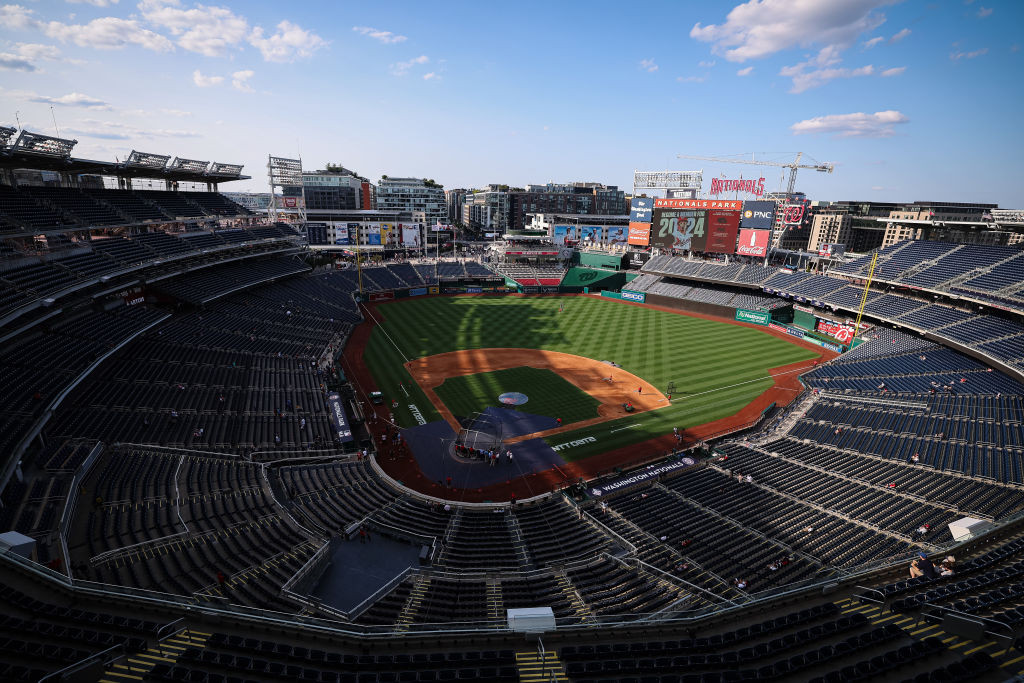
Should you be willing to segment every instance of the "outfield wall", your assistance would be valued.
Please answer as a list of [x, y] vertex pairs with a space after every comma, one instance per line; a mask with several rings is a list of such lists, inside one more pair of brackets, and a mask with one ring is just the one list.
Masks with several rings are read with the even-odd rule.
[[662, 307], [687, 312], [691, 312], [718, 317], [728, 320], [734, 320], [736, 309], [733, 307], [676, 298], [662, 295], [648, 293], [646, 295], [646, 303]]

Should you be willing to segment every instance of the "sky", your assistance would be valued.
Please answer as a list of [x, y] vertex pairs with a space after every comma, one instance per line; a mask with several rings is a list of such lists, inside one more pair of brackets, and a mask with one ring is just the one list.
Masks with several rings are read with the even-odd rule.
[[790, 162], [802, 150], [805, 163], [834, 162], [834, 174], [800, 171], [796, 188], [815, 200], [976, 201], [1023, 209], [1024, 154], [1022, 64], [1024, 3], [1017, 0], [800, 0], [623, 2], [268, 2], [254, 0], [201, 4], [187, 0], [0, 0], [0, 124], [78, 139], [74, 157], [123, 160], [131, 150], [244, 165], [252, 180], [222, 185], [223, 190], [266, 191], [266, 155], [301, 157], [307, 171], [337, 162], [375, 181], [382, 175], [432, 178], [448, 188], [581, 181], [605, 182], [631, 191], [633, 170], [703, 170], [707, 190], [711, 177], [764, 178], [769, 192], [783, 188], [781, 168], [679, 159], [680, 154]]

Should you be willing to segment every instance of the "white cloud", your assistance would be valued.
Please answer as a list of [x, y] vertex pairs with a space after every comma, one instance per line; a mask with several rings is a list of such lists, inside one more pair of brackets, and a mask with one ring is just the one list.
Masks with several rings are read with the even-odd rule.
[[405, 76], [411, 68], [416, 65], [422, 65], [429, 62], [429, 58], [425, 55], [421, 55], [407, 61], [394, 63], [390, 65], [391, 74], [397, 76]]
[[151, 24], [167, 30], [177, 38], [177, 44], [185, 50], [212, 57], [224, 55], [230, 47], [240, 45], [250, 32], [248, 21], [224, 7], [198, 5], [188, 9], [182, 9], [178, 0], [143, 0], [138, 5], [144, 19]]
[[192, 116], [192, 113], [188, 111], [176, 109], [161, 109], [160, 111], [165, 114], [172, 116], [179, 117], [185, 117]]
[[901, 41], [905, 38], [910, 35], [912, 31], [908, 28], [903, 28], [889, 39], [889, 43], [896, 43]]
[[131, 45], [137, 45], [144, 48], [160, 52], [173, 50], [173, 44], [169, 39], [162, 35], [141, 27], [138, 21], [113, 17], [102, 17], [85, 24], [68, 24], [52, 21], [42, 26], [46, 35], [64, 42], [71, 42], [82, 47], [91, 47], [101, 49], [118, 49]]
[[407, 37], [403, 35], [397, 35], [389, 31], [385, 31], [374, 28], [362, 26], [355, 26], [352, 30], [362, 35], [375, 39], [382, 43], [389, 44], [398, 43], [406, 41]]
[[237, 90], [249, 93], [254, 92], [254, 89], [248, 84], [248, 80], [254, 75], [254, 71], [250, 70], [243, 70], [232, 73], [232, 86]]
[[193, 81], [196, 86], [205, 88], [215, 86], [221, 84], [224, 80], [224, 76], [204, 76], [197, 68], [193, 73]]
[[23, 57], [34, 61], [39, 60], [49, 60], [51, 61], [60, 59], [61, 53], [57, 46], [31, 43], [19, 43], [15, 45], [15, 53]]
[[707, 77], [705, 76], [680, 76], [676, 78], [677, 82], [686, 83], [700, 83], [706, 81]]
[[982, 48], [977, 50], [969, 52], [957, 51], [950, 54], [950, 59], [954, 61], [958, 61], [962, 59], [973, 59], [988, 53], [988, 48]]
[[871, 190], [876, 191], [881, 191], [885, 189], [883, 186], [877, 186], [877, 185], [871, 187]]
[[700, 61], [698, 64], [699, 67], [704, 68], [709, 68], [714, 67], [716, 63], [715, 59], [710, 61]]
[[79, 92], [74, 92], [57, 97], [41, 95], [32, 92], [16, 93], [22, 96], [27, 100], [33, 102], [60, 106], [79, 107], [96, 110], [109, 110], [113, 108], [106, 102]]
[[287, 20], [283, 20], [277, 26], [277, 32], [264, 38], [264, 30], [260, 26], [253, 30], [249, 38], [249, 42], [260, 50], [265, 60], [271, 62], [292, 62], [299, 58], [308, 58], [317, 50], [326, 46], [328, 42], [316, 34], [306, 30]]
[[907, 67], [903, 66], [904, 67], [898, 67], [887, 69], [878, 74], [882, 77], [891, 77], [901, 75], [905, 72]]
[[753, 65], [737, 70], [737, 76], [744, 77], [750, 75], [754, 69]]
[[993, 13], [994, 9], [981, 6], [977, 14], [978, 18], [985, 18], [989, 16]]
[[809, 0], [750, 0], [731, 9], [724, 24], [703, 26], [698, 22], [690, 31], [690, 38], [712, 44], [712, 51], [723, 56], [730, 61], [738, 62], [765, 57], [788, 48], [818, 44], [848, 47], [863, 33], [874, 30], [885, 21], [884, 15], [872, 11], [879, 7], [890, 3], [894, 0], [831, 0], [824, 2]]
[[793, 83], [790, 92], [795, 93], [800, 93], [812, 88], [818, 87], [838, 78], [846, 78], [871, 75], [875, 72], [872, 64], [852, 69], [837, 66], [841, 61], [838, 46], [831, 45], [821, 49], [816, 56], [805, 61], [792, 66], [783, 67], [780, 71], [780, 75], [792, 78]]
[[862, 112], [847, 114], [840, 114], [817, 117], [797, 122], [790, 127], [794, 135], [807, 134], [831, 134], [838, 137], [888, 137], [895, 134], [894, 125], [903, 124], [910, 120], [899, 111], [889, 110], [871, 114]]
[[102, 139], [115, 140], [128, 140], [144, 138], [165, 137], [185, 138], [202, 137], [202, 134], [192, 130], [148, 128], [140, 128], [117, 121], [88, 119], [83, 119], [74, 123], [65, 132], [79, 136]]
[[22, 29], [26, 29], [37, 25], [36, 20], [30, 15], [34, 14], [34, 10], [29, 9], [21, 5], [4, 5], [0, 7], [0, 25], [9, 30]]
[[119, 0], [67, 0], [67, 2], [74, 4], [84, 3], [92, 5], [98, 7], [106, 7], [112, 4], [117, 4]]
[[29, 72], [33, 72], [38, 69], [31, 61], [17, 54], [5, 52], [0, 52], [0, 69], [7, 70], [11, 70]]
[[862, 43], [863, 49], [870, 49], [872, 48], [881, 42], [884, 41], [884, 37], [874, 37]]
[[653, 59], [644, 59], [639, 62], [641, 69], [642, 69], [648, 72], [654, 72], [658, 70], [659, 66], [655, 63]]
[[438, 80], [441, 78], [440, 77], [437, 73], [433, 72], [429, 72], [429, 73], [423, 75], [423, 79], [426, 80]]

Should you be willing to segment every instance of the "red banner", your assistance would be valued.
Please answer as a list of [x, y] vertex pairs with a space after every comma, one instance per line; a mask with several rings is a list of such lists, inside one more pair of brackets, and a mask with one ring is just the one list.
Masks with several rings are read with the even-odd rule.
[[739, 241], [736, 253], [740, 255], [762, 257], [766, 256], [769, 242], [771, 234], [770, 230], [741, 229], [739, 232]]
[[699, 209], [718, 209], [728, 211], [741, 211], [743, 202], [739, 200], [724, 200], [690, 199], [655, 198], [655, 208]]
[[709, 210], [707, 217], [707, 237], [705, 251], [709, 253], [715, 253], [734, 254], [736, 250], [736, 243], [740, 220], [740, 211]]
[[851, 324], [845, 324], [824, 320], [819, 320], [817, 330], [829, 335], [846, 344], [850, 343], [854, 336], [854, 326]]

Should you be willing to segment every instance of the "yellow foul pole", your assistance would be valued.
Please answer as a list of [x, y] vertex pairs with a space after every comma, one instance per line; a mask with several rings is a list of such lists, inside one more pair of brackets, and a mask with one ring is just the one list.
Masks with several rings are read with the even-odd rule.
[[[877, 262], [878, 255], [877, 251], [873, 256], [869, 267], [868, 276], [865, 283], [855, 324], [854, 335], [854, 339], [859, 335], [862, 317], [867, 301], [870, 285], [873, 279], [873, 275]], [[853, 341], [851, 338], [851, 346]]]

